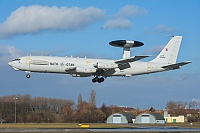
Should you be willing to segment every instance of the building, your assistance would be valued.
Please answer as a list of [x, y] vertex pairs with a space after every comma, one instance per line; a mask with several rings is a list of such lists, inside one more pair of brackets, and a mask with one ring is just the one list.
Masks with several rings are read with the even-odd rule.
[[109, 123], [134, 123], [135, 119], [135, 116], [129, 113], [125, 112], [123, 113], [117, 113], [113, 114], [108, 117], [106, 122]]
[[167, 123], [184, 123], [185, 119], [184, 115], [180, 115], [176, 117], [164, 117], [166, 122]]
[[169, 115], [167, 111], [164, 111], [164, 116], [166, 123], [184, 123], [185, 122], [185, 118], [184, 115], [175, 116], [171, 117], [170, 114]]
[[139, 115], [138, 115], [135, 120], [135, 123], [153, 123], [151, 124], [156, 123], [160, 123], [164, 124], [165, 123], [165, 119], [164, 118], [161, 114], [155, 113], [150, 113], [152, 114], [147, 113], [143, 113]]

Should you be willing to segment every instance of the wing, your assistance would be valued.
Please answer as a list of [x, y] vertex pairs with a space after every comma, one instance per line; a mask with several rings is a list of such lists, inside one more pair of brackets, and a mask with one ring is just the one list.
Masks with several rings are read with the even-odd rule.
[[115, 70], [115, 68], [119, 68], [120, 70], [125, 69], [130, 67], [129, 62], [133, 62], [150, 56], [135, 56], [133, 57], [127, 58], [114, 61], [108, 62], [98, 62], [95, 64], [88, 66], [75, 66], [69, 67], [65, 69], [66, 73], [68, 73], [72, 75], [84, 76], [99, 75], [104, 75], [104, 73], [110, 71], [108, 72], [113, 73]]
[[191, 61], [186, 61], [188, 62], [183, 62], [175, 64], [167, 65], [168, 66], [163, 66], [162, 68], [171, 70], [176, 69], [178, 69], [183, 66], [187, 64], [191, 63]]
[[130, 66], [129, 62], [133, 62], [141, 59], [149, 57], [148, 55], [142, 55], [140, 56], [136, 56], [128, 58], [117, 60], [116, 59], [115, 63], [118, 64], [119, 69], [122, 70], [129, 68], [130, 68]]
[[117, 60], [111, 63], [98, 62], [95, 64], [94, 65], [95, 68], [99, 69], [103, 69], [107, 70], [112, 69], [119, 68], [119, 66], [126, 65], [126, 66], [130, 66], [129, 63], [129, 62], [133, 62], [150, 56], [136, 56], [132, 57], [123, 59]]
[[128, 58], [117, 60], [114, 62], [118, 64], [122, 64], [132, 62], [145, 58], [150, 57], [148, 56], [143, 55], [139, 56], [136, 56]]

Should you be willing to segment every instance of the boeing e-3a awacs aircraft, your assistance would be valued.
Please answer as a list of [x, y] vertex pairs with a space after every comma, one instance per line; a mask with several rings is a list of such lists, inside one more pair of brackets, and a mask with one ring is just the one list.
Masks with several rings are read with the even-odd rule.
[[139, 60], [150, 56], [143, 55], [139, 56], [130, 57], [130, 48], [135, 47], [142, 46], [143, 44], [142, 42], [136, 41], [119, 40], [110, 42], [110, 45], [119, 47], [123, 47], [123, 58], [119, 60], [100, 59], [82, 58], [63, 57], [41, 56], [28, 56], [17, 58], [7, 64], [16, 70], [21, 70], [27, 72], [26, 78], [30, 78], [30, 72], [49, 73], [54, 73], [69, 74], [75, 77], [82, 77], [95, 76], [92, 80], [93, 83], [97, 82], [100, 83], [104, 81], [105, 77], [118, 76], [132, 76], [160, 72], [177, 69], [186, 64], [191, 63], [190, 61], [186, 62], [176, 63], [177, 58], [182, 38], [182, 36], [173, 36], [172, 38], [156, 58], [148, 62], [138, 61]]

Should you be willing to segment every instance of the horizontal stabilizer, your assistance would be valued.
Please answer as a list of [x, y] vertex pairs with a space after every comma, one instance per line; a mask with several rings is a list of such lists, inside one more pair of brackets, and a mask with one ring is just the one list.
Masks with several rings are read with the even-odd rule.
[[168, 66], [164, 66], [161, 68], [168, 69], [178, 69], [183, 66], [187, 64], [191, 63], [191, 61], [186, 61], [188, 62], [183, 62], [175, 64], [167, 65]]
[[132, 62], [145, 58], [150, 56], [146, 56], [142, 55], [143, 56], [136, 56], [128, 58], [117, 60], [116, 59], [115, 63], [120, 64], [129, 63], [127, 62]]

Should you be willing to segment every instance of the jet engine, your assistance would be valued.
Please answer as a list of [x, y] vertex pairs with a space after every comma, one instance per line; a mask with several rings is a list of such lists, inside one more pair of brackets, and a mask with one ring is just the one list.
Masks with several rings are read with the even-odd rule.
[[80, 67], [76, 67], [75, 71], [79, 73], [95, 73], [96, 72], [96, 68], [90, 68]]
[[112, 63], [105, 63], [99, 62], [94, 66], [100, 69], [109, 69], [118, 68], [118, 64]]

